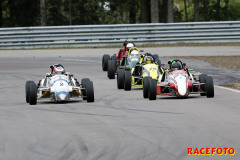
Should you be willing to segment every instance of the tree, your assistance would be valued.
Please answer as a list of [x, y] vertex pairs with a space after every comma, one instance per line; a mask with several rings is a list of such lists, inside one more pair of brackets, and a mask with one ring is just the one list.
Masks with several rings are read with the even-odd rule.
[[100, 24], [100, 19], [101, 15], [99, 14], [97, 14], [101, 11], [101, 7], [98, 2], [97, 4], [96, 1], [97, 0], [79, 0], [77, 1], [71, 1], [72, 5], [71, 4], [72, 15], [71, 13], [72, 19], [72, 24], [75, 25], [95, 24]]
[[158, 0], [151, 0], [151, 23], [159, 23], [159, 9]]
[[204, 19], [205, 21], [209, 21], [208, 14], [208, 10], [209, 0], [203, 0], [203, 9]]
[[168, 0], [168, 2], [167, 7], [168, 5], [167, 10], [168, 11], [167, 14], [168, 12], [167, 17], [167, 22], [169, 23], [173, 23], [174, 22], [173, 17], [173, 0]]
[[40, 0], [40, 25], [42, 26], [46, 26], [46, 5], [45, 0]]
[[168, 0], [162, 0], [161, 2], [160, 0], [159, 9], [160, 7], [159, 16], [160, 22], [166, 23], [168, 18], [168, 12], [167, 14], [168, 10], [168, 6], [167, 8], [168, 4]]
[[188, 20], [188, 16], [187, 10], [187, 6], [186, 2], [187, 4], [186, 0], [184, 0], [184, 4], [185, 12], [185, 18], [187, 22]]
[[199, 0], [194, 0], [194, 21], [197, 22], [199, 21]]
[[45, 25], [74, 25], [97, 24], [107, 24], [136, 23], [154, 23], [161, 22], [166, 23], [181, 22], [186, 19], [186, 21], [224, 21], [231, 20], [229, 21], [239, 20], [240, 14], [239, 5], [240, 7], [240, 2], [236, 0], [235, 1], [225, 0], [175, 0], [175, 4], [173, 5], [174, 0], [0, 0], [0, 27], [13, 27]]
[[140, 10], [140, 22], [143, 23], [150, 23], [150, 4], [149, 0], [141, 0], [141, 4], [140, 7], [141, 5]]
[[220, 4], [220, 0], [217, 0], [216, 7], [216, 20], [219, 21], [220, 21], [220, 12], [221, 8]]
[[133, 24], [134, 23], [136, 23], [136, 1], [135, 0], [131, 0], [129, 3], [129, 22]]
[[39, 1], [25, 0], [8, 0], [7, 2], [7, 6], [5, 6], [9, 9], [7, 22], [7, 26], [15, 27], [26, 26], [32, 26], [39, 25]]
[[[65, 8], [62, 6], [68, 6], [68, 1], [56, 0], [46, 0], [46, 4], [47, 8], [46, 6], [47, 13], [46, 24], [50, 26], [64, 25], [68, 25], [69, 23], [68, 24], [68, 19], [64, 13], [65, 13], [63, 8]], [[67, 4], [64, 4], [65, 3]]]
[[0, 0], [0, 26], [3, 26], [3, 18], [2, 13], [3, 9], [2, 4], [3, 4], [3, 0]]

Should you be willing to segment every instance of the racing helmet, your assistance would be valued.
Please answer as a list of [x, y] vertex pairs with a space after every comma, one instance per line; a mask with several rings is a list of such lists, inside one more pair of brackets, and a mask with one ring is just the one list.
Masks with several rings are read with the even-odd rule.
[[147, 56], [144, 61], [145, 61], [145, 64], [149, 64], [153, 63], [153, 57], [149, 56]]
[[136, 50], [132, 50], [134, 51], [131, 51], [130, 55], [133, 56], [138, 56], [139, 54], [140, 53]]
[[175, 70], [181, 70], [181, 64], [177, 62], [174, 61], [172, 64], [172, 69]]
[[53, 66], [53, 68], [52, 73], [59, 74], [64, 74], [65, 72], [65, 71], [64, 67], [60, 64], [57, 64]]
[[126, 46], [128, 51], [131, 47], [134, 47], [134, 44], [133, 43], [128, 43]]

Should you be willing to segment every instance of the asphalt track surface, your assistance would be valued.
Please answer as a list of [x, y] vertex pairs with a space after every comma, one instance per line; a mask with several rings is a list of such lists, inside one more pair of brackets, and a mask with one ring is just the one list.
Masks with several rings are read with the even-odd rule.
[[[156, 101], [151, 101], [143, 98], [142, 90], [136, 89], [129, 91], [118, 90], [116, 79], [110, 81], [101, 69], [101, 58], [104, 53], [114, 54], [118, 49], [64, 49], [60, 50], [0, 50], [0, 160], [116, 160], [167, 160], [198, 159], [240, 159], [240, 93], [215, 86], [215, 98], [208, 98], [195, 95], [182, 99], [171, 97], [158, 97]], [[50, 70], [49, 65], [59, 63], [64, 65], [66, 70], [79, 79], [87, 77], [93, 81], [95, 93], [95, 103], [88, 103], [80, 99], [65, 103], [56, 103], [46, 100], [38, 101], [37, 105], [31, 106], [25, 102], [25, 81], [30, 80], [37, 82]], [[187, 48], [174, 47], [180, 55], [204, 55], [219, 55], [228, 53], [232, 55], [239, 55], [240, 47], [206, 47]], [[203, 155], [187, 156], [187, 148], [235, 148], [235, 156], [225, 155]], [[176, 55], [173, 48], [154, 48], [160, 56]], [[214, 68], [207, 73], [212, 74], [216, 83], [221, 83], [218, 78], [222, 75], [213, 74]], [[154, 52], [147, 48], [144, 52]], [[209, 68], [207, 64], [201, 64]], [[198, 62], [194, 63], [196, 68]]]

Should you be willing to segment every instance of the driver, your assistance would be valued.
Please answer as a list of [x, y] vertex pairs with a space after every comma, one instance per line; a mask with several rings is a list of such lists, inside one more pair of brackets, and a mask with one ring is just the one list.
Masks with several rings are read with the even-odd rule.
[[64, 65], [58, 64], [54, 64], [56, 65], [52, 65], [50, 66], [51, 70], [51, 74], [65, 74], [65, 70], [63, 66]]
[[181, 70], [182, 68], [180, 63], [175, 61], [170, 61], [168, 62], [169, 66], [169, 69], [174, 70]]
[[181, 70], [181, 66], [179, 62], [176, 62], [172, 64], [172, 69], [175, 70]]
[[130, 48], [134, 47], [134, 44], [132, 43], [128, 43], [126, 46], [127, 51], [129, 51]]
[[140, 53], [136, 50], [134, 50], [130, 52], [130, 56], [138, 56], [139, 54]]
[[147, 56], [144, 60], [145, 64], [152, 64], [153, 62], [153, 57], [149, 56]]

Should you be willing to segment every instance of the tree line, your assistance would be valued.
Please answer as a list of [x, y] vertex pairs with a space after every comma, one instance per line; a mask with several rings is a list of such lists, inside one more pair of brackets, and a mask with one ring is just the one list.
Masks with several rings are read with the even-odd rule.
[[165, 23], [201, 21], [232, 21], [239, 20], [240, 14], [240, 2], [236, 0], [165, 0], [0, 0], [0, 27], [12, 27], [35, 26], [45, 26], [68, 25], [106, 24], [129, 24], [142, 23]]

